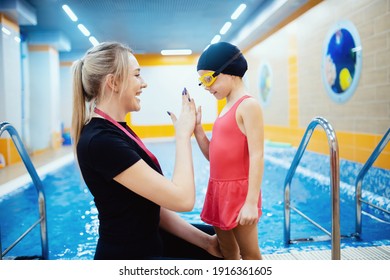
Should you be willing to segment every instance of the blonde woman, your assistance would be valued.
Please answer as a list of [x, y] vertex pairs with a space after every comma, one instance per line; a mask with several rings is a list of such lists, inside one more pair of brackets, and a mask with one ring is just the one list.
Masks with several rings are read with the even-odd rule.
[[[72, 122], [72, 134], [78, 163], [84, 180], [93, 196], [99, 215], [99, 237], [94, 259], [157, 259], [176, 256], [166, 256], [161, 231], [173, 235], [184, 242], [189, 242], [203, 252], [207, 252], [206, 257], [220, 256], [216, 236], [207, 234], [181, 219], [174, 211], [189, 211], [193, 208], [195, 197], [194, 175], [193, 170], [190, 138], [195, 125], [195, 105], [185, 90], [182, 95], [182, 110], [178, 119], [174, 114], [170, 113], [175, 129], [176, 153], [174, 173], [171, 179], [164, 177], [157, 159], [124, 121], [126, 113], [140, 111], [142, 90], [148, 86], [141, 76], [141, 69], [131, 49], [117, 42], [100, 43], [88, 51], [83, 58], [74, 63], [73, 70], [73, 90], [74, 98]], [[198, 257], [195, 253], [186, 258]]]

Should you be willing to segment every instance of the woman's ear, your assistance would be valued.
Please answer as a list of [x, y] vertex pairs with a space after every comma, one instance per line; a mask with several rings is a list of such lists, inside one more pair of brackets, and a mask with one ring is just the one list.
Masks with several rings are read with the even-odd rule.
[[118, 84], [114, 76], [115, 75], [110, 74], [108, 76], [107, 74], [106, 80], [106, 84], [111, 91], [116, 93], [119, 92]]

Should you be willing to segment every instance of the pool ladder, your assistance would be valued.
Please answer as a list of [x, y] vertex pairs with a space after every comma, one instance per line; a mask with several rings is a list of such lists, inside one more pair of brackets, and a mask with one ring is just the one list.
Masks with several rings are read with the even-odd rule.
[[10, 123], [6, 122], [2, 122], [0, 125], [0, 137], [4, 131], [7, 131], [11, 137], [24, 163], [29, 174], [32, 179], [33, 183], [36, 188], [38, 193], [39, 219], [18, 238], [3, 252], [1, 242], [1, 234], [0, 237], [0, 260], [14, 247], [29, 233], [40, 223], [41, 242], [42, 254], [42, 259], [47, 260], [48, 258], [48, 240], [47, 227], [46, 208], [45, 197], [42, 183], [39, 177], [23, 144], [23, 143], [16, 130]]
[[375, 161], [379, 155], [386, 146], [390, 139], [390, 127], [382, 138], [360, 171], [357, 176], [355, 185], [356, 193], [356, 236], [360, 236], [362, 232], [362, 203], [365, 203], [372, 207], [384, 212], [390, 215], [390, 211], [387, 210], [362, 199], [362, 184], [364, 177]]
[[[290, 216], [290, 210], [293, 210], [307, 220], [327, 234], [331, 236], [331, 256], [332, 260], [340, 260], [341, 255], [340, 246], [340, 178], [339, 157], [338, 144], [335, 132], [329, 122], [325, 119], [321, 117], [314, 117], [311, 121], [306, 130], [305, 133], [286, 176], [284, 190], [284, 239], [286, 246], [294, 241], [290, 239], [290, 227], [291, 223]], [[311, 137], [317, 125], [320, 125], [325, 131], [327, 137], [330, 150], [331, 200], [332, 228], [331, 233], [290, 204], [290, 196], [291, 182], [299, 163]]]

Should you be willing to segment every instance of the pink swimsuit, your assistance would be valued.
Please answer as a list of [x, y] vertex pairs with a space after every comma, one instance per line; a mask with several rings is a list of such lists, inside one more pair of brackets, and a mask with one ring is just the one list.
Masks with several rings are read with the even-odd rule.
[[[217, 119], [214, 124], [209, 150], [210, 170], [210, 175], [209, 182], [203, 209], [201, 213], [201, 219], [205, 222], [224, 230], [229, 230], [237, 226], [236, 220], [240, 211], [243, 206], [247, 196], [248, 188], [249, 159], [247, 139], [245, 135], [240, 131], [236, 121], [236, 110], [240, 103], [245, 99], [251, 97], [246, 95], [240, 98], [227, 113]], [[258, 206], [259, 219], [261, 215], [261, 194], [260, 194]]]

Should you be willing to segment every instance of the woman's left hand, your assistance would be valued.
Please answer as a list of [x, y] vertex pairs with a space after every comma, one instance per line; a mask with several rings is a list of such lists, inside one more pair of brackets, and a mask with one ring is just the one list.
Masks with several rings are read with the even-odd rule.
[[191, 137], [195, 127], [196, 119], [196, 110], [194, 102], [191, 98], [187, 90], [184, 88], [182, 95], [182, 109], [179, 117], [177, 118], [173, 112], [168, 112], [171, 117], [173, 124], [175, 128], [176, 136], [180, 136]]

